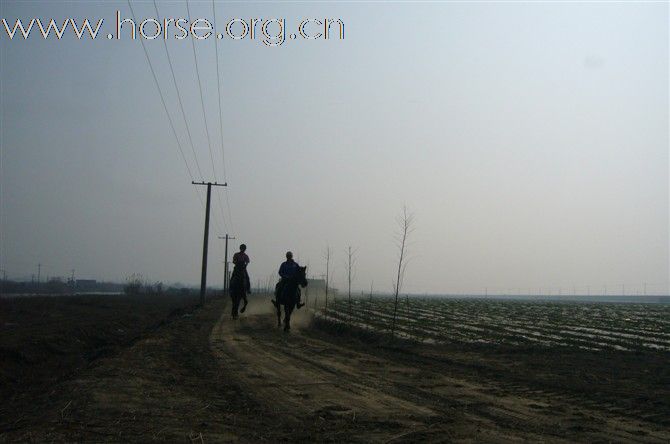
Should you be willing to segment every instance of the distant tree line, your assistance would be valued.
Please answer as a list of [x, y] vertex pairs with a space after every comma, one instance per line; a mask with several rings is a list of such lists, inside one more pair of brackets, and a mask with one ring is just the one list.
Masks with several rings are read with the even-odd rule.
[[41, 282], [32, 281], [4, 280], [0, 279], [0, 295], [19, 295], [23, 294], [32, 295], [36, 294], [51, 295], [59, 295], [97, 293], [114, 293], [132, 295], [143, 295], [152, 294], [156, 295], [171, 294], [191, 295], [195, 290], [178, 285], [172, 286], [166, 286], [161, 282], [149, 282], [145, 280], [138, 274], [133, 274], [123, 283], [103, 282], [87, 279], [74, 280], [70, 279], [65, 280], [58, 277], [53, 277]]
[[0, 294], [66, 294], [90, 292], [121, 293], [123, 286], [122, 284], [107, 282], [98, 282], [90, 280], [81, 281], [78, 286], [77, 281], [69, 280], [64, 280], [58, 277], [48, 278], [45, 282], [29, 281], [0, 280]]

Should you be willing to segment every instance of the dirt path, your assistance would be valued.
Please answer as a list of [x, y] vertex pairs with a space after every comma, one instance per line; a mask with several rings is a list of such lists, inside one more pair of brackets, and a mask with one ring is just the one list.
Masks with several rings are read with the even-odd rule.
[[[248, 395], [280, 417], [310, 431], [311, 438], [372, 442], [405, 441], [436, 441], [468, 440], [494, 442], [526, 440], [535, 441], [591, 441], [668, 442], [670, 433], [656, 425], [630, 419], [603, 406], [582, 406], [579, 399], [539, 391], [533, 392], [521, 387], [506, 387], [498, 382], [483, 380], [476, 376], [451, 375], [437, 363], [426, 365], [425, 361], [407, 364], [385, 353], [357, 351], [334, 338], [298, 328], [286, 335], [278, 329], [271, 314], [254, 314], [233, 323], [224, 314], [215, 326], [210, 337], [210, 343], [222, 366], [232, 373]], [[320, 423], [330, 425], [319, 429]]]
[[[205, 308], [178, 316], [116, 354], [95, 360], [86, 368], [34, 398], [31, 408], [12, 411], [12, 417], [3, 418], [0, 442], [140, 442], [157, 441], [180, 442], [504, 442], [515, 441], [550, 442], [670, 442], [668, 426], [652, 406], [644, 411], [653, 413], [647, 421], [611, 405], [582, 398], [566, 390], [536, 390], [503, 373], [497, 378], [489, 370], [503, 368], [492, 362], [487, 374], [476, 370], [488, 358], [434, 347], [430, 353], [376, 346], [309, 328], [306, 313], [302, 311], [295, 317], [294, 329], [289, 335], [276, 328], [274, 317], [268, 312], [247, 313], [233, 323], [222, 300], [212, 300]], [[266, 298], [252, 302], [251, 309], [270, 306]]]
[[339, 438], [369, 440], [384, 438], [392, 430], [417, 428], [436, 414], [432, 410], [405, 399], [388, 394], [378, 388], [379, 382], [371, 375], [352, 373], [351, 362], [357, 355], [340, 349], [334, 351], [338, 356], [333, 355], [333, 347], [320, 341], [309, 339], [297, 332], [287, 335], [278, 330], [270, 316], [256, 315], [233, 324], [223, 317], [212, 332], [211, 341], [215, 353], [258, 401], [267, 403], [272, 412], [281, 417], [287, 415], [291, 420], [308, 426], [322, 422], [331, 423], [329, 428], [341, 430], [339, 425], [350, 424], [360, 433], [365, 432], [365, 436], [345, 433]]

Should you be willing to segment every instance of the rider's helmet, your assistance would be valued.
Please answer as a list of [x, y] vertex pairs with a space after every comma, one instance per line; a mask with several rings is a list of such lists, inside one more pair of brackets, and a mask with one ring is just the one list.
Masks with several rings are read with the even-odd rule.
[[240, 246], [240, 250], [243, 251], [245, 251], [247, 247], [246, 246], [245, 244], [241, 244]]
[[293, 253], [290, 251], [289, 250], [286, 254], [286, 258], [288, 259], [292, 259], [293, 257]]

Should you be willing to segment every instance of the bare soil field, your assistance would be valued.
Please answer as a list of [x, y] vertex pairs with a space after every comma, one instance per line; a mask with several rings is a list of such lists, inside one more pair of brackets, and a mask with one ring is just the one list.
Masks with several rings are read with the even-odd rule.
[[[305, 309], [298, 311], [292, 333], [286, 334], [278, 329], [267, 298], [252, 298], [249, 310], [236, 321], [231, 320], [224, 300], [211, 300], [204, 309], [164, 313], [158, 325], [143, 329], [136, 337], [61, 374], [37, 391], [33, 388], [4, 402], [0, 427], [0, 441], [174, 442], [276, 442], [280, 441], [377, 442], [507, 442], [512, 441], [577, 442], [670, 442], [670, 410], [668, 406], [669, 364], [667, 351], [630, 352], [518, 347], [496, 344], [419, 344], [394, 340], [324, 320], [313, 322]], [[111, 318], [92, 309], [85, 317], [104, 331]], [[62, 348], [78, 356], [62, 359], [81, 360], [82, 349], [70, 346]], [[3, 375], [21, 370], [20, 361], [9, 371], [3, 366]], [[45, 342], [49, 333], [35, 328]], [[45, 368], [59, 359], [45, 361]]]
[[4, 401], [0, 406], [0, 425], [3, 430], [19, 427], [24, 418], [32, 416], [49, 404], [54, 390], [61, 383], [93, 365], [102, 357], [113, 355], [183, 313], [192, 311], [197, 301], [194, 297], [176, 296], [153, 296], [88, 295], [84, 296], [54, 296], [0, 298], [0, 395]]

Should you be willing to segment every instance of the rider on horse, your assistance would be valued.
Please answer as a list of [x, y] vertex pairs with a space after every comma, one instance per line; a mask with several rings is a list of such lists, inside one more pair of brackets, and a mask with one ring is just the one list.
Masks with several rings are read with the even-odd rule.
[[[282, 293], [283, 287], [288, 279], [294, 278], [299, 271], [300, 267], [298, 263], [293, 260], [293, 254], [289, 250], [286, 254], [286, 261], [282, 263], [279, 269], [279, 274], [281, 278], [276, 287], [276, 294], [278, 295]], [[297, 291], [297, 302], [296, 306], [298, 309], [305, 305], [301, 302], [301, 295], [299, 289]], [[273, 305], [277, 306], [277, 300], [272, 300]]]
[[245, 244], [240, 244], [240, 251], [234, 254], [232, 260], [234, 267], [233, 273], [241, 273], [244, 281], [244, 289], [245, 289], [243, 298], [245, 302], [242, 312], [243, 312], [248, 302], [247, 299], [247, 294], [251, 294], [251, 290], [250, 279], [247, 270], [247, 265], [249, 264], [250, 260], [248, 256], [245, 252], [247, 248]]

